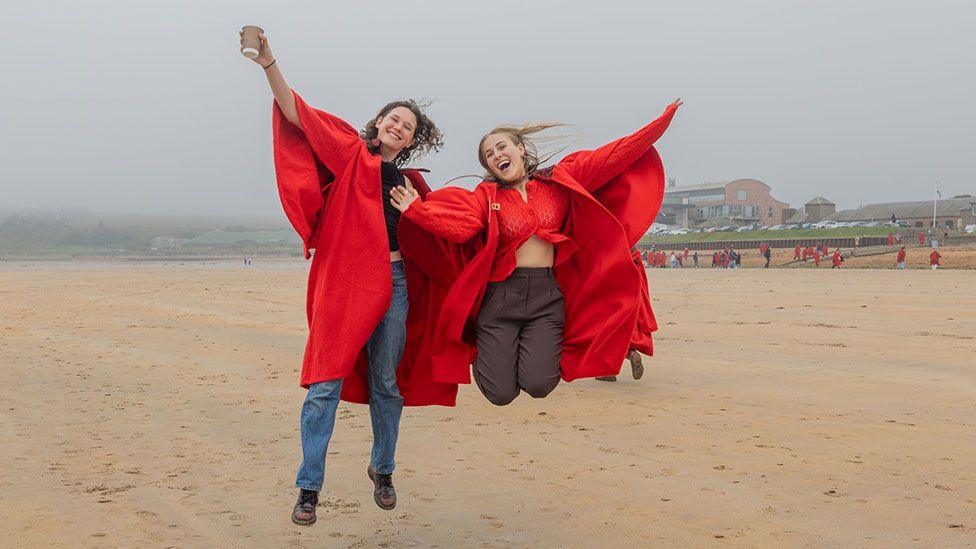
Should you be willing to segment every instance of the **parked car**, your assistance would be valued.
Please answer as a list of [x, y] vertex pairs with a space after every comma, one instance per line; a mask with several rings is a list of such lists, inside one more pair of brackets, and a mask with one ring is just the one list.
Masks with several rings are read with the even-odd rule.
[[966, 226], [965, 225], [964, 232], [967, 234], [972, 234], [976, 233], [976, 224], [971, 224]]
[[814, 228], [824, 229], [831, 228], [835, 228], [843, 226], [840, 222], [834, 221], [826, 220], [828, 221], [823, 221], [815, 223], [811, 226]]
[[875, 227], [880, 226], [880, 223], [875, 221], [871, 221], [873, 222], [868, 222], [863, 225], [865, 227]]

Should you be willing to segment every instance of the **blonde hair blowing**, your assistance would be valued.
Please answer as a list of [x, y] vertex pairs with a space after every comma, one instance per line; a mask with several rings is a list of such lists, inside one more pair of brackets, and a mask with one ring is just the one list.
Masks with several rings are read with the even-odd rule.
[[492, 135], [505, 135], [516, 145], [522, 144], [525, 150], [524, 165], [526, 177], [531, 177], [543, 163], [547, 162], [556, 155], [565, 150], [565, 146], [551, 152], [539, 152], [539, 143], [562, 141], [570, 136], [563, 135], [543, 136], [536, 135], [551, 129], [567, 127], [569, 125], [562, 123], [537, 123], [518, 126], [502, 125], [495, 128], [481, 138], [478, 145], [478, 159], [480, 164], [485, 170], [484, 180], [503, 184], [507, 184], [499, 180], [492, 172], [484, 155], [483, 148], [485, 140]]

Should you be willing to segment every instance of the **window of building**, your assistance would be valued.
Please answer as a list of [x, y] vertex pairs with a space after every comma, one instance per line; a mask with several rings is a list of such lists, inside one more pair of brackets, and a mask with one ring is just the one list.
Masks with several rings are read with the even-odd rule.
[[916, 221], [915, 223], [915, 227], [919, 228], [924, 227], [924, 226], [923, 222], [919, 221]]
[[743, 200], [741, 201], [747, 200], [747, 191], [743, 190], [739, 190], [737, 193], [738, 200]]
[[774, 211], [772, 206], [769, 206], [768, 209], [768, 218], [772, 219], [774, 215]]

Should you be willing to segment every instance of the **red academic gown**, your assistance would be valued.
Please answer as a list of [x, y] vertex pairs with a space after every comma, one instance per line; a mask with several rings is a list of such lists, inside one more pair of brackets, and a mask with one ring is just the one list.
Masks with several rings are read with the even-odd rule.
[[941, 256], [937, 250], [933, 250], [931, 254], [930, 255], [930, 266], [935, 265], [939, 265], [940, 267], [940, 258]]
[[801, 248], [800, 246], [796, 246], [794, 250], [794, 260], [799, 260], [800, 258], [801, 252]]
[[835, 251], [833, 255], [832, 256], [832, 267], [841, 267], [842, 265], [842, 259], [841, 255], [839, 251]]
[[630, 348], [638, 350], [647, 355], [653, 355], [653, 346], [652, 333], [658, 329], [650, 301], [649, 289], [646, 272], [638, 254], [634, 256], [634, 263], [638, 268], [638, 273], [640, 278], [639, 289], [637, 321], [631, 339]]
[[918, 238], [919, 244], [920, 246], [925, 244], [925, 235], [924, 233], [920, 233], [918, 234]]
[[[285, 213], [302, 240], [306, 258], [315, 250], [309, 273], [306, 304], [309, 333], [302, 366], [300, 383], [304, 388], [321, 381], [344, 379], [340, 398], [350, 402], [367, 403], [369, 399], [364, 345], [387, 310], [392, 296], [392, 282], [381, 186], [381, 158], [369, 152], [357, 130], [338, 117], [310, 107], [295, 93], [296, 103], [303, 130], [288, 122], [275, 103], [273, 118], [274, 157], [279, 193]], [[455, 405], [457, 384], [433, 382], [430, 368], [416, 358], [418, 325], [427, 324], [425, 303], [430, 289], [417, 278], [417, 267], [406, 260], [409, 302], [407, 348], [397, 373], [398, 383], [405, 405]], [[430, 190], [418, 172], [402, 170], [423, 196]]]
[[905, 250], [899, 250], [898, 254], [897, 255], [896, 263], [900, 263], [904, 261], [905, 261], [907, 254]]
[[[652, 144], [665, 132], [677, 108], [671, 105], [660, 118], [635, 133], [597, 149], [573, 153], [549, 169], [538, 172], [535, 177], [563, 187], [569, 193], [570, 207], [562, 233], [570, 238], [556, 243], [554, 275], [566, 300], [561, 375], [563, 380], [619, 374], [640, 316], [642, 279], [629, 251], [651, 225], [663, 199], [664, 181], [663, 165]], [[497, 183], [483, 182], [473, 191], [452, 187], [433, 191], [423, 202], [415, 201], [401, 218], [399, 234], [402, 253], [416, 262], [446, 292], [437, 307], [436, 329], [425, 332], [434, 379], [442, 383], [470, 383], [470, 364], [477, 358], [475, 324], [499, 241]]]

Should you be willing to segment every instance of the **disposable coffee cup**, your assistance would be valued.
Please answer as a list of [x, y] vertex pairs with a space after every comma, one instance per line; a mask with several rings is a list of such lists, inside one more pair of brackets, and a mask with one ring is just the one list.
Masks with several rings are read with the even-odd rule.
[[260, 27], [254, 26], [245, 26], [242, 28], [243, 36], [243, 43], [242, 52], [244, 56], [253, 59], [259, 55], [261, 46], [260, 36], [264, 31]]

